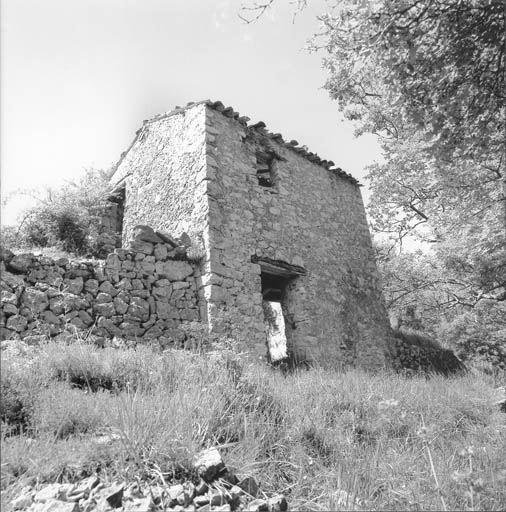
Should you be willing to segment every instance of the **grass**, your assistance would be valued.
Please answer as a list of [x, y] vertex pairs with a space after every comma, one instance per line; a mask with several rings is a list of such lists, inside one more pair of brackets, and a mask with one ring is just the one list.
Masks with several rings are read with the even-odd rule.
[[49, 342], [38, 347], [25, 347], [18, 343], [2, 351], [2, 496], [7, 501], [29, 483], [75, 480], [98, 470], [105, 480], [140, 477], [151, 481], [166, 482], [195, 477], [191, 465], [192, 456], [204, 447], [219, 445], [227, 465], [241, 474], [253, 474], [266, 494], [285, 493], [293, 510], [348, 510], [356, 500], [370, 510], [502, 510], [506, 501], [506, 417], [492, 402], [493, 389], [504, 375], [487, 376], [477, 372], [450, 378], [440, 376], [407, 378], [393, 373], [369, 373], [359, 370], [342, 372], [314, 369], [284, 375], [264, 366], [245, 362], [229, 350], [218, 350], [206, 354], [174, 350], [162, 352], [147, 348], [100, 349], [78, 340], [75, 344]]

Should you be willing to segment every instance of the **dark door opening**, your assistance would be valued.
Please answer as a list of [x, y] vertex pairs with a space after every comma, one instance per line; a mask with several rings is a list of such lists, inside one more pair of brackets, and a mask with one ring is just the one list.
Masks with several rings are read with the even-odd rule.
[[283, 309], [283, 302], [288, 284], [290, 280], [289, 278], [262, 272], [261, 276], [263, 303], [264, 321], [266, 325], [267, 337], [268, 357], [271, 363], [280, 362], [288, 358], [287, 325], [285, 318], [286, 313]]
[[261, 269], [261, 288], [263, 299], [263, 309], [267, 335], [268, 360], [272, 363], [279, 363], [291, 359], [294, 342], [293, 332], [295, 328], [293, 307], [296, 302], [293, 296], [296, 290], [295, 281], [306, 274], [306, 270], [302, 267], [289, 264], [285, 262], [262, 257], [252, 256], [251, 261], [260, 265]]
[[288, 283], [286, 278], [269, 274], [261, 273], [263, 303], [264, 321], [266, 325], [268, 356], [270, 362], [275, 363], [288, 359], [287, 324], [285, 320], [285, 311], [283, 311], [283, 300]]

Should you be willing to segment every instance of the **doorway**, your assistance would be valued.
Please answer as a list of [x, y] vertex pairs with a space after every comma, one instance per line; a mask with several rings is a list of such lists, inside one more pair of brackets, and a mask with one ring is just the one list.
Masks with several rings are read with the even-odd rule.
[[282, 362], [288, 358], [287, 334], [287, 326], [285, 320], [285, 311], [283, 311], [283, 302], [288, 284], [288, 279], [264, 272], [261, 275], [262, 288], [264, 321], [266, 326], [268, 354], [268, 358], [271, 363]]
[[263, 310], [267, 336], [267, 355], [270, 362], [274, 364], [278, 364], [290, 359], [293, 342], [293, 331], [295, 327], [292, 308], [294, 303], [292, 295], [296, 288], [295, 281], [302, 275], [306, 274], [305, 269], [282, 262], [264, 258], [251, 258], [255, 263], [259, 263], [261, 268], [261, 288], [263, 299]]

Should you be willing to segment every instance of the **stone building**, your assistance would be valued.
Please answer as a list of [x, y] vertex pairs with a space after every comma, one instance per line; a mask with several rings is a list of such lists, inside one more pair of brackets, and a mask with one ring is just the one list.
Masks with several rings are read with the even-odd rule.
[[[353, 177], [292, 141], [286, 143], [281, 135], [268, 132], [262, 122], [248, 125], [249, 120], [218, 102], [202, 101], [179, 108], [145, 122], [127, 151], [123, 153], [112, 177], [123, 218], [123, 240], [130, 239], [134, 226], [141, 224], [178, 236], [187, 233], [193, 258], [200, 261], [199, 295], [200, 315], [212, 332], [231, 334], [245, 350], [265, 357], [267, 336], [282, 312], [283, 325], [275, 329], [277, 337], [284, 330], [287, 356], [298, 361], [315, 361], [332, 366], [351, 363], [369, 367], [387, 365], [387, 341], [390, 329], [380, 287], [359, 184]], [[270, 357], [276, 359], [281, 351], [271, 348]]]

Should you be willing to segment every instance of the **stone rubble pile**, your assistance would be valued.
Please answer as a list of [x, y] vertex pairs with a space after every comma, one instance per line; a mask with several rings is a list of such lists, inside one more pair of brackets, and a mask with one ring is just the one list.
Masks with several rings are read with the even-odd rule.
[[420, 346], [410, 343], [402, 337], [392, 337], [390, 347], [394, 362], [394, 368], [399, 369], [408, 370], [416, 372], [435, 372], [447, 375], [466, 370], [465, 366], [455, 355], [451, 350], [442, 348], [432, 347], [427, 344], [426, 346]]
[[81, 330], [91, 330], [94, 335], [109, 338], [116, 336], [131, 340], [140, 337], [147, 339], [158, 339], [162, 346], [181, 341], [185, 334], [178, 328], [185, 322], [198, 321], [200, 317], [197, 288], [198, 270], [188, 261], [186, 240], [175, 240], [162, 233], [157, 233], [145, 226], [138, 226], [128, 249], [116, 249], [103, 261], [70, 261], [66, 258], [53, 259], [48, 257], [29, 254], [14, 255], [11, 251], [3, 249], [0, 255], [1, 279], [0, 289], [1, 313], [0, 328], [2, 339], [19, 338], [29, 341], [31, 336], [47, 335], [54, 336], [69, 328]]
[[251, 512], [284, 512], [288, 510], [287, 502], [284, 496], [278, 495], [268, 498], [262, 498], [256, 481], [251, 476], [240, 479], [226, 467], [217, 449], [212, 448], [202, 452], [195, 457], [194, 469], [198, 476], [198, 482], [187, 481], [177, 484], [166, 486], [131, 483], [116, 483], [108, 486], [96, 476], [91, 476], [77, 483], [71, 484], [52, 483], [37, 490], [30, 487], [23, 489], [20, 495], [11, 501], [11, 509], [32, 512], [106, 512], [110, 511], [139, 512], [154, 512], [158, 510], [180, 512], [228, 512], [232, 511]]

